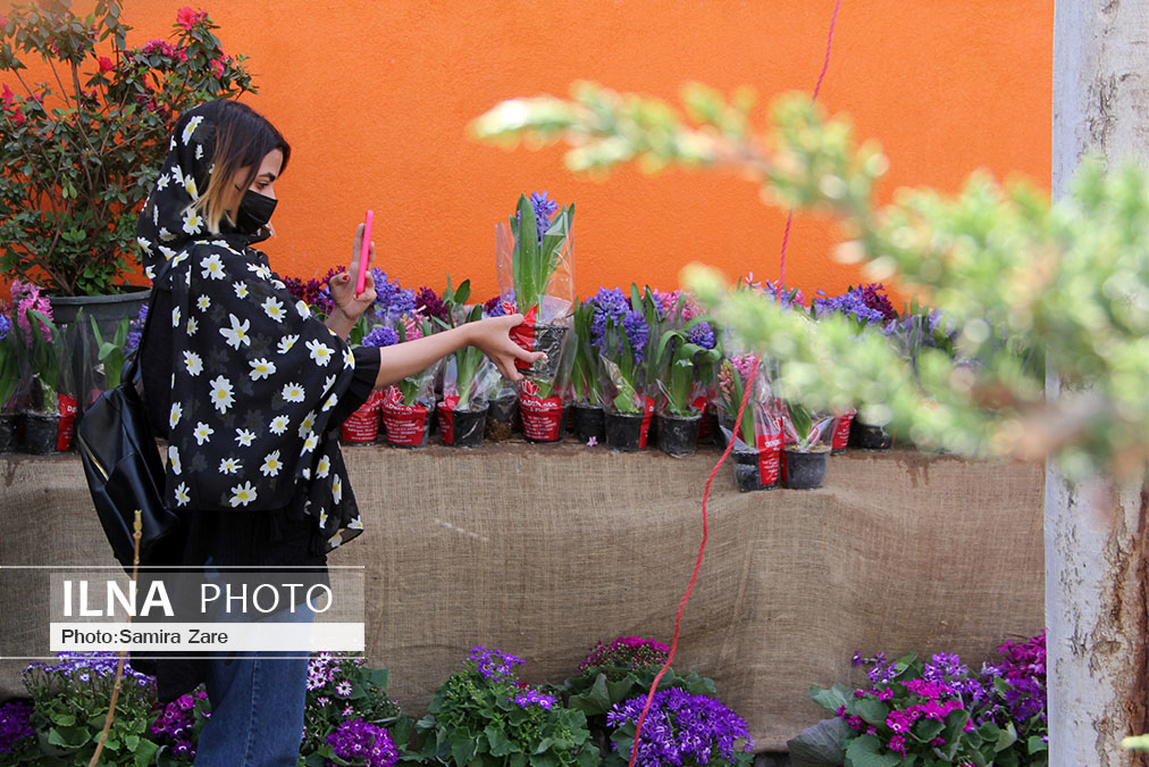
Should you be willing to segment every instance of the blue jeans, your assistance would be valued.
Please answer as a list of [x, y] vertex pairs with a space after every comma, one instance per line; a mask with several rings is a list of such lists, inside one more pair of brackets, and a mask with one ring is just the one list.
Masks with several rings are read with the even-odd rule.
[[269, 653], [240, 653], [230, 656], [215, 656], [208, 661], [207, 688], [212, 712], [199, 738], [195, 763], [196, 767], [296, 767], [302, 735], [306, 694], [307, 657], [274, 657]]

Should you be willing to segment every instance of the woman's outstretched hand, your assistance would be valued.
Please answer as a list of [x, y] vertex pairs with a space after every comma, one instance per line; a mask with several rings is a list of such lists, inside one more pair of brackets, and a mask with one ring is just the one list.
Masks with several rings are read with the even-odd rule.
[[364, 291], [356, 298], [355, 291], [360, 261], [364, 256], [361, 251], [364, 224], [359, 224], [356, 230], [352, 251], [352, 259], [347, 271], [334, 276], [329, 280], [328, 284], [334, 305], [334, 310], [327, 323], [328, 327], [345, 339], [361, 315], [372, 305], [376, 298], [376, 292], [371, 271], [374, 264], [375, 254], [374, 241], [370, 245], [367, 257], [367, 271]]
[[530, 363], [547, 356], [542, 352], [532, 352], [524, 350], [510, 338], [509, 331], [524, 321], [524, 316], [520, 313], [497, 317], [493, 317], [464, 325], [470, 332], [469, 343], [480, 349], [495, 365], [501, 374], [510, 381], [520, 381], [524, 377], [515, 367], [515, 359]]

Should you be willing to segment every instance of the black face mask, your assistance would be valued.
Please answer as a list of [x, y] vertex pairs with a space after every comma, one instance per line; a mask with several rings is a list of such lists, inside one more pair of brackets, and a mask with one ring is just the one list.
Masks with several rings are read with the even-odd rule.
[[259, 232], [261, 228], [268, 224], [277, 204], [277, 200], [249, 189], [245, 193], [238, 207], [236, 215], [235, 229], [242, 234], [254, 235]]

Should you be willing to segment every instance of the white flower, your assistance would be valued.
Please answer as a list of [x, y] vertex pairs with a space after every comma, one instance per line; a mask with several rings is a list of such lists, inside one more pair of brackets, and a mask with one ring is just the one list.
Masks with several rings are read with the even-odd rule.
[[249, 271], [266, 280], [270, 280], [272, 275], [271, 270], [266, 265], [253, 263], [249, 263], [248, 266]]
[[236, 434], [236, 440], [239, 445], [243, 447], [247, 447], [251, 445], [256, 436], [255, 432], [244, 429], [237, 429]]
[[290, 423], [289, 417], [285, 415], [281, 415], [274, 418], [271, 423], [269, 429], [274, 435], [282, 435], [286, 430]]
[[200, 234], [202, 227], [202, 220], [196, 211], [190, 208], [184, 211], [183, 218], [182, 228], [185, 233], [192, 234]]
[[180, 306], [176, 306], [172, 308], [171, 318], [172, 322], [172, 327], [178, 327], [180, 322]]
[[315, 413], [313, 411], [308, 413], [299, 427], [298, 434], [300, 438], [305, 438], [315, 424]]
[[310, 356], [319, 366], [326, 367], [334, 355], [334, 350], [317, 339], [304, 343], [311, 352]]
[[178, 402], [173, 402], [171, 405], [169, 420], [169, 428], [174, 429], [178, 424], [182, 416], [182, 405]]
[[287, 354], [298, 340], [299, 336], [295, 334], [281, 337], [276, 349], [281, 356]]
[[186, 146], [190, 144], [191, 139], [199, 125], [203, 122], [204, 117], [201, 115], [196, 115], [189, 120], [182, 133], [182, 140], [184, 145]]
[[194, 317], [190, 317], [186, 324], [186, 331], [187, 335], [191, 336], [195, 335], [198, 330], [198, 320]]
[[363, 530], [363, 524], [361, 518], [357, 515], [350, 521], [349, 521], [346, 527], [349, 529]]
[[323, 389], [324, 392], [330, 391], [334, 385], [337, 379], [337, 375], [331, 375], [326, 377]]
[[169, 184], [171, 180], [166, 173], [161, 175], [157, 178], [156, 185], [156, 190], [162, 190], [166, 189]]
[[198, 297], [197, 302], [197, 306], [200, 311], [206, 311], [211, 305], [211, 298], [205, 294]]
[[152, 254], [153, 252], [150, 241], [141, 236], [137, 238], [137, 244], [144, 250], [146, 254]]
[[343, 354], [344, 369], [355, 369], [355, 361], [353, 353], [350, 347], [344, 347]]
[[197, 444], [201, 446], [210, 440], [210, 436], [214, 434], [214, 430], [207, 423], [201, 422], [197, 422], [193, 435], [195, 437]]
[[321, 530], [326, 526], [328, 516], [326, 508], [322, 508], [320, 512], [318, 523]]
[[215, 407], [221, 414], [225, 414], [234, 403], [233, 386], [225, 376], [221, 375], [210, 382], [212, 387], [210, 397]]
[[266, 456], [263, 464], [260, 469], [261, 473], [265, 476], [277, 476], [283, 465], [279, 459], [280, 450], [276, 450]]
[[183, 354], [187, 370], [190, 376], [197, 376], [203, 371], [203, 365], [201, 357], [196, 352], [184, 351]]
[[199, 200], [198, 189], [194, 177], [190, 173], [184, 177], [184, 186], [186, 191], [193, 201]]
[[236, 296], [241, 299], [247, 297], [249, 290], [245, 283], [237, 281], [233, 285]]
[[303, 454], [310, 452], [317, 446], [318, 438], [314, 432], [310, 432], [305, 439], [301, 452]]
[[169, 231], [166, 227], [161, 227], [159, 230], [159, 236], [162, 241], [166, 242], [170, 242], [176, 239], [178, 237]]
[[342, 496], [342, 486], [341, 477], [337, 474], [333, 477], [332, 488], [333, 499], [335, 503], [341, 502]]
[[250, 377], [254, 380], [259, 380], [267, 378], [276, 373], [276, 368], [275, 363], [264, 358], [248, 361], [251, 368]]
[[282, 397], [285, 401], [292, 402], [302, 402], [306, 395], [304, 388], [298, 383], [291, 382], [284, 386], [282, 392]]
[[237, 458], [226, 458], [221, 460], [219, 468], [219, 473], [229, 475], [237, 472], [241, 466]]
[[173, 474], [180, 475], [182, 471], [182, 467], [178, 447], [174, 445], [169, 445], [168, 453], [169, 465], [171, 468]]
[[295, 306], [297, 312], [301, 318], [306, 319], [311, 316], [311, 312], [308, 306], [303, 300], [298, 300]]
[[[201, 260], [200, 265], [202, 269], [201, 277], [205, 279], [209, 278], [217, 280], [222, 280], [225, 276], [223, 265], [219, 254], [214, 253]], [[206, 306], [201, 306], [201, 309], [206, 308]]]
[[248, 482], [243, 485], [238, 485], [230, 489], [234, 496], [228, 502], [233, 508], [241, 505], [246, 506], [257, 499], [257, 492], [251, 483]]
[[281, 323], [286, 315], [283, 302], [278, 299], [274, 296], [269, 296], [261, 306], [269, 318]]
[[203, 144], [197, 144], [196, 146], [195, 155], [196, 159], [202, 159], [204, 153]]
[[175, 498], [178, 506], [184, 506], [188, 504], [190, 500], [190, 497], [187, 491], [188, 489], [185, 483], [180, 483], [175, 489]]
[[328, 456], [325, 455], [321, 457], [316, 470], [316, 478], [324, 478], [328, 476], [330, 469], [330, 460]]
[[229, 318], [231, 323], [231, 328], [221, 328], [219, 331], [221, 335], [227, 339], [227, 344], [238, 350], [241, 345], [250, 346], [251, 340], [247, 333], [250, 326], [250, 319], [246, 319], [241, 323], [237, 317], [233, 314], [229, 314]]
[[324, 413], [332, 408], [337, 404], [339, 399], [337, 394], [332, 393], [327, 399], [324, 403], [321, 409]]

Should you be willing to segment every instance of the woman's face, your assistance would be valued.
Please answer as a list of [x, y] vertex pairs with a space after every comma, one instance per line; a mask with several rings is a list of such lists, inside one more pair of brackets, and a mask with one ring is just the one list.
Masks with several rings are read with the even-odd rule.
[[[257, 193], [277, 200], [274, 190], [274, 183], [279, 176], [283, 165], [283, 152], [279, 149], [274, 149], [262, 158], [257, 174], [248, 189]], [[242, 185], [251, 169], [246, 167], [237, 170], [234, 183], [237, 189], [241, 190], [240, 194], [242, 198]]]

